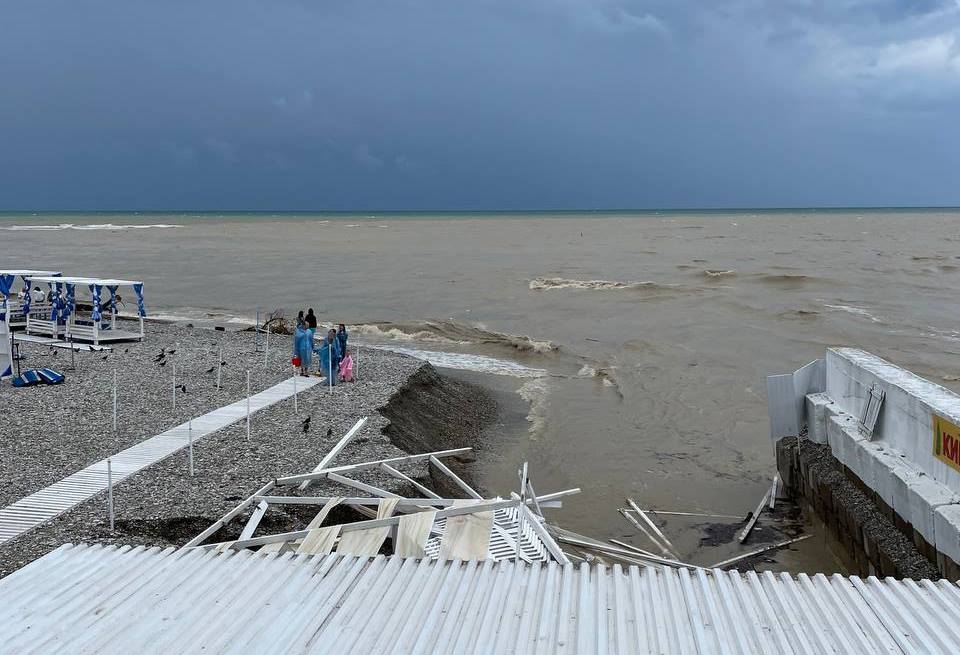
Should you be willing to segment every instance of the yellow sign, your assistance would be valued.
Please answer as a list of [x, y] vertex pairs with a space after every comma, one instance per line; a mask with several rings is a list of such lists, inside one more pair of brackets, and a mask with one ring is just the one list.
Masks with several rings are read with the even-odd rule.
[[933, 419], [934, 440], [933, 451], [936, 457], [960, 472], [960, 427], [945, 419], [934, 414]]

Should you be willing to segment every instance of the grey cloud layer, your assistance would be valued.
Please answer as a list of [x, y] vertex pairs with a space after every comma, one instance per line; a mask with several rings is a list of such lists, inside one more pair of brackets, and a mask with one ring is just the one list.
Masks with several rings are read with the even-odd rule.
[[46, 2], [6, 4], [0, 24], [0, 208], [187, 208], [298, 209], [709, 206], [907, 204], [960, 204], [956, 174], [960, 141], [955, 125], [960, 105], [960, 7], [955, 1], [746, 0], [718, 3], [595, 0], [330, 2]]

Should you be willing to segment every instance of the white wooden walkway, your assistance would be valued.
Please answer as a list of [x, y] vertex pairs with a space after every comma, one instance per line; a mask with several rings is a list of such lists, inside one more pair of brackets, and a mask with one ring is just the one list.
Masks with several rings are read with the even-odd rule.
[[[57, 516], [107, 489], [107, 460], [103, 459], [0, 510], [0, 545]], [[153, 437], [149, 438], [110, 457], [114, 484], [186, 447], [188, 443], [188, 423], [184, 423]], [[243, 399], [192, 420], [193, 440], [197, 440], [246, 418], [247, 399]], [[250, 412], [254, 413], [292, 396], [294, 391], [293, 380], [288, 379], [250, 397]], [[303, 392], [323, 382], [324, 378], [310, 378], [298, 377], [296, 383], [297, 392]]]

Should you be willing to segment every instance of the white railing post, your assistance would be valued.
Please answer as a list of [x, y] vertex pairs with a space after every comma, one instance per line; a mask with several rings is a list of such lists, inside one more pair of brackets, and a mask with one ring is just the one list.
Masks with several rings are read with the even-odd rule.
[[295, 414], [298, 414], [298, 405], [297, 382], [297, 374], [296, 371], [293, 375], [293, 394], [294, 402]]
[[221, 374], [223, 358], [222, 351], [222, 346], [220, 346], [219, 349], [217, 367], [217, 391], [219, 391], [221, 387]]
[[177, 388], [176, 383], [176, 365], [174, 362], [172, 370], [172, 384], [173, 382], [172, 391], [172, 406], [174, 413], [176, 410], [176, 392]]
[[117, 420], [118, 408], [117, 385], [117, 372], [115, 368], [113, 371], [113, 380], [112, 403], [113, 412], [112, 423], [113, 436], [116, 440], [117, 432]]
[[246, 404], [246, 431], [247, 439], [250, 440], [251, 425], [250, 402], [250, 372], [249, 368], [246, 372], [247, 395]]
[[114, 504], [113, 499], [112, 476], [112, 465], [111, 460], [109, 457], [107, 460], [108, 496], [108, 507], [110, 531], [114, 532]]
[[264, 361], [264, 368], [267, 368], [269, 349], [269, 343], [270, 327], [268, 323], [266, 330], [265, 342]]
[[193, 447], [192, 424], [192, 418], [188, 422], [188, 448], [189, 472], [191, 477], [194, 477], [194, 458]]

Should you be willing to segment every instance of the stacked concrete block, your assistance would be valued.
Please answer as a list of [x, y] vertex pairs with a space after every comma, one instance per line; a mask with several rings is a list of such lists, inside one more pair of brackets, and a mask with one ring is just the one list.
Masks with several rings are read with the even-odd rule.
[[835, 405], [832, 399], [825, 393], [807, 394], [805, 403], [806, 409], [806, 420], [808, 429], [807, 438], [816, 443], [827, 443], [826, 425], [827, 415]]

